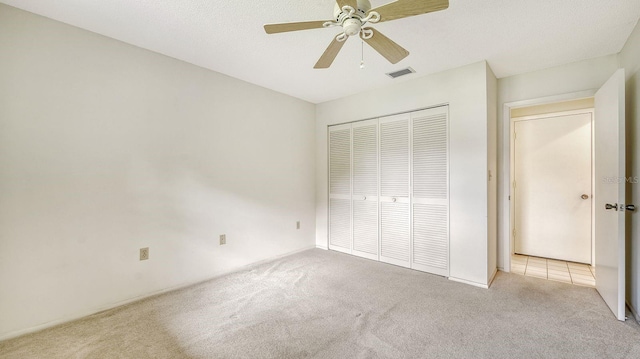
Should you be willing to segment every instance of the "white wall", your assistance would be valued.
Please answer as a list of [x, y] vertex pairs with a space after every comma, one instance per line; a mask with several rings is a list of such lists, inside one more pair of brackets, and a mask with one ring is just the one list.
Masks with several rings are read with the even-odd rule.
[[[315, 106], [238, 80], [0, 4], [0, 339], [86, 314], [165, 289], [200, 281], [254, 262], [314, 246], [315, 218]], [[150, 247], [150, 261], [138, 261], [140, 247]], [[218, 245], [218, 234], [226, 233], [228, 245]], [[296, 230], [296, 220], [302, 221], [302, 229]]]
[[510, 188], [509, 181], [510, 167], [509, 146], [510, 142], [509, 131], [509, 120], [504, 114], [504, 105], [508, 103], [557, 96], [591, 90], [595, 90], [602, 86], [618, 68], [618, 59], [616, 55], [602, 57], [542, 70], [530, 73], [503, 78], [498, 80], [498, 143], [499, 169], [498, 192], [498, 267], [502, 269], [509, 255], [506, 248], [510, 239], [509, 230], [509, 202]]
[[327, 248], [327, 126], [402, 112], [448, 103], [450, 112], [450, 146], [451, 150], [450, 165], [450, 239], [450, 277], [480, 284], [487, 284], [487, 230], [487, 137], [487, 66], [484, 61], [461, 68], [423, 77], [317, 105], [316, 116], [316, 244], [320, 247]]
[[[626, 87], [626, 103], [627, 167], [627, 177], [640, 177], [640, 55], [640, 24], [639, 22], [619, 56], [621, 67], [625, 68], [627, 78]], [[633, 309], [636, 319], [640, 320], [638, 313], [640, 309], [640, 210], [627, 217], [627, 279], [627, 301]], [[640, 208], [640, 184], [628, 183], [627, 188], [627, 203], [631, 203]]]

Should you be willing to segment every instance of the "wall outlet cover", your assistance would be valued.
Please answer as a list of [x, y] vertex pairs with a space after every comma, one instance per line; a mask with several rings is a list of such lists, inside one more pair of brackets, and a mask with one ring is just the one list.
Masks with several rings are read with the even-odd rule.
[[149, 248], [147, 247], [140, 249], [140, 261], [144, 260], [148, 260], [149, 258]]

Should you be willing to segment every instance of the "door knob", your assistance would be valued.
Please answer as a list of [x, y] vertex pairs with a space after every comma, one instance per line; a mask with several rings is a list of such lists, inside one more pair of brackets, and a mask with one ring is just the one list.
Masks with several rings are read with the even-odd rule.
[[618, 206], [617, 203], [612, 205], [607, 203], [606, 205], [605, 203], [605, 207], [607, 210], [612, 209], [616, 210], [616, 211], [618, 210]]
[[582, 194], [581, 197], [583, 200], [586, 200], [590, 197], [586, 194]]
[[395, 198], [396, 197], [392, 198], [392, 202], [396, 202], [398, 200]]

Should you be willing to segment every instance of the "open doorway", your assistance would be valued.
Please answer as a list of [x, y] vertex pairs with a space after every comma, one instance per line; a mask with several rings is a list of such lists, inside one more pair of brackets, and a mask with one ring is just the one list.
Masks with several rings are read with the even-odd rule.
[[511, 182], [512, 188], [510, 200], [511, 222], [511, 248], [510, 265], [512, 273], [586, 286], [595, 287], [595, 269], [593, 231], [593, 200], [594, 188], [593, 143], [594, 97], [538, 104], [510, 109], [511, 127]]
[[[626, 250], [625, 246], [627, 213], [635, 210], [635, 206], [626, 203], [625, 181], [626, 177], [625, 96], [625, 76], [624, 69], [618, 69], [599, 89], [538, 99], [524, 100], [504, 104], [504, 143], [508, 144], [513, 132], [512, 111], [540, 105], [563, 106], [577, 100], [593, 100], [594, 115], [593, 122], [593, 142], [594, 166], [593, 213], [594, 229], [592, 234], [596, 246], [592, 251], [594, 260], [596, 290], [618, 320], [624, 321], [626, 317], [625, 306]], [[504, 223], [502, 249], [503, 268], [507, 273], [512, 271], [512, 257], [515, 253], [515, 246], [512, 232], [514, 216], [511, 198], [513, 194], [511, 161], [512, 149], [503, 152], [502, 188], [505, 194], [502, 198], [504, 211], [504, 217], [509, 216]], [[563, 108], [555, 111], [573, 111], [581, 108]], [[545, 259], [547, 267], [549, 260]]]

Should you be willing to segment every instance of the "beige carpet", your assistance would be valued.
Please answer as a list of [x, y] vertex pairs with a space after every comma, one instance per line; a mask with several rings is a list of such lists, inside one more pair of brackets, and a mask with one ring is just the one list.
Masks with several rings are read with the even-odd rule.
[[444, 278], [333, 252], [315, 249], [291, 256], [191, 287], [97, 314], [78, 321], [0, 343], [0, 357], [7, 358], [640, 358], [640, 328], [633, 319], [623, 323], [616, 320], [594, 289], [521, 276], [499, 273], [491, 289], [487, 290], [449, 281]]

